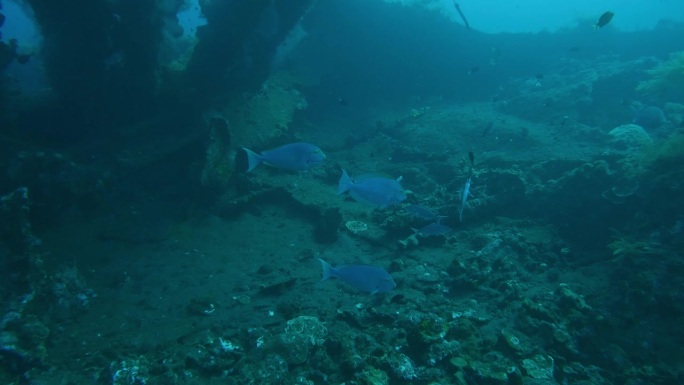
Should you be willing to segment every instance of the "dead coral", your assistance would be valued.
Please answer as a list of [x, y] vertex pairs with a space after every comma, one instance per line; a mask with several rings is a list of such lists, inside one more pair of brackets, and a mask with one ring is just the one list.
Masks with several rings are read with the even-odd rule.
[[608, 248], [611, 250], [613, 257], [626, 257], [644, 255], [657, 255], [663, 252], [662, 246], [656, 242], [652, 241], [641, 241], [633, 239], [632, 238], [618, 233], [613, 240], [608, 244]]

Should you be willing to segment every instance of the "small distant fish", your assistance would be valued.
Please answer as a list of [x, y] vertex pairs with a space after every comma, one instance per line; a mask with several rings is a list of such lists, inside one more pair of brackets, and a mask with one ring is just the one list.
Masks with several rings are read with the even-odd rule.
[[439, 215], [426, 206], [418, 205], [410, 205], [405, 208], [407, 212], [417, 218], [422, 219], [428, 221], [434, 221], [439, 222], [443, 219], [447, 217]]
[[345, 107], [349, 105], [349, 103], [347, 99], [340, 97], [338, 97], [337, 101], [340, 105]]
[[416, 234], [422, 237], [445, 236], [452, 232], [454, 230], [450, 227], [442, 224], [438, 222], [434, 222], [427, 225], [419, 229], [412, 229]]
[[333, 277], [337, 278], [356, 289], [361, 291], [368, 292], [372, 294], [388, 292], [395, 288], [396, 284], [390, 274], [383, 269], [379, 267], [367, 265], [345, 265], [334, 267], [322, 259], [319, 260], [322, 266], [322, 281]]
[[246, 148], [243, 148], [247, 155], [248, 165], [247, 172], [251, 171], [259, 165], [263, 163], [278, 168], [296, 171], [307, 171], [322, 164], [327, 157], [320, 148], [312, 144], [306, 143], [292, 143], [258, 154]]
[[603, 27], [609, 23], [613, 19], [614, 13], [610, 11], [605, 11], [599, 18], [596, 24], [594, 24], [594, 30], [599, 29]]
[[360, 176], [357, 181], [353, 181], [343, 168], [341, 177], [338, 184], [338, 195], [348, 192], [356, 201], [380, 208], [398, 204], [407, 198], [400, 183], [401, 176], [397, 180], [388, 178], [375, 176]]
[[490, 133], [494, 126], [495, 121], [493, 120], [489, 122], [488, 123], [484, 128], [482, 131], [482, 136], [484, 137], [488, 135]]
[[474, 66], [469, 69], [468, 74], [471, 75], [479, 72], [480, 71], [480, 67], [478, 66]]
[[461, 201], [459, 211], [459, 221], [462, 222], [462, 219], [463, 211], [466, 205], [468, 196], [470, 195], [470, 191], [469, 193], [471, 182], [471, 176], [469, 176], [465, 184], [462, 192], [461, 193]]

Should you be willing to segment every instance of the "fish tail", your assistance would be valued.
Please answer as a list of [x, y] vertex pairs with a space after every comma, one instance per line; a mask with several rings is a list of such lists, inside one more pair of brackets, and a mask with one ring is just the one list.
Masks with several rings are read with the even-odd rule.
[[263, 162], [263, 157], [260, 155], [244, 147], [242, 149], [246, 152], [247, 156], [248, 164], [247, 172], [251, 171]]
[[322, 276], [321, 281], [327, 280], [331, 277], [335, 276], [335, 269], [330, 264], [323, 260], [319, 258], [320, 263], [321, 261], [322, 271]]
[[343, 168], [342, 171], [342, 175], [340, 179], [339, 178], [337, 194], [339, 195], [344, 193], [348, 191], [353, 186], [353, 182], [347, 173]]

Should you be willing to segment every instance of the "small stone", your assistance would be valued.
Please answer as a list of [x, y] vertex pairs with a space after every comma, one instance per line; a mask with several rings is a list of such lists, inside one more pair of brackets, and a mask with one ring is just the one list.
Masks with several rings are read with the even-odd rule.
[[467, 360], [462, 357], [452, 357], [449, 361], [453, 366], [458, 368], [461, 369], [467, 366], [468, 364]]

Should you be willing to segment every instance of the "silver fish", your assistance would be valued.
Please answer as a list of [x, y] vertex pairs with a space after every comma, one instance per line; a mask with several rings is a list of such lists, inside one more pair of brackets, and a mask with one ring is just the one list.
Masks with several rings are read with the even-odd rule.
[[471, 177], [468, 177], [461, 194], [461, 202], [459, 212], [459, 221], [462, 222], [462, 219], [463, 211], [466, 205], [468, 197], [470, 194]]

